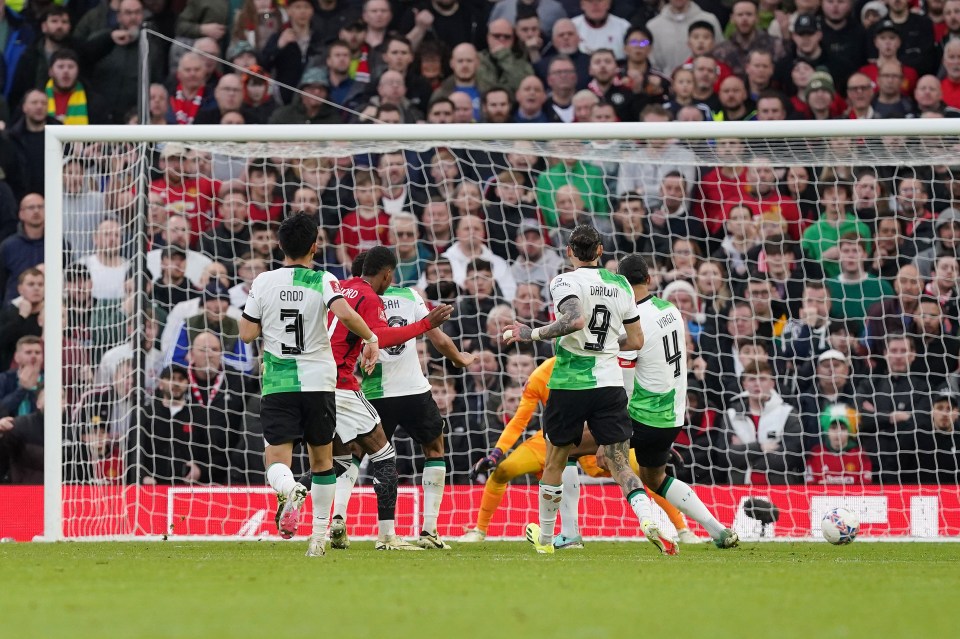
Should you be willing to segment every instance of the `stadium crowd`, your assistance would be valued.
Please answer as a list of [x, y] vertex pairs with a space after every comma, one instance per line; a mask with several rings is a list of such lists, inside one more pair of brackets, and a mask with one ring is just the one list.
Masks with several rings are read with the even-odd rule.
[[[566, 266], [563, 245], [574, 225], [587, 220], [604, 233], [607, 265], [634, 251], [650, 259], [657, 294], [677, 305], [687, 320], [690, 379], [688, 424], [675, 447], [675, 475], [696, 483], [954, 483], [958, 482], [960, 327], [960, 167], [872, 162], [862, 139], [830, 145], [831, 161], [805, 164], [780, 158], [769, 148], [726, 139], [705, 147], [673, 141], [636, 141], [628, 163], [584, 161], [569, 142], [554, 148], [556, 155], [522, 147], [500, 153], [442, 147], [422, 152], [245, 159], [171, 142], [146, 152], [134, 145], [74, 146], [63, 168], [64, 202], [51, 207], [64, 224], [64, 405], [66, 480], [80, 482], [263, 484], [262, 445], [258, 421], [259, 353], [238, 340], [238, 318], [255, 275], [279, 265], [275, 226], [288, 212], [305, 211], [322, 221], [317, 266], [346, 279], [356, 253], [379, 243], [397, 249], [396, 284], [417, 287], [429, 301], [453, 303], [457, 310], [443, 330], [478, 358], [464, 373], [447, 366], [421, 342], [421, 361], [448, 427], [451, 481], [467, 482], [470, 465], [490, 448], [520, 401], [523, 384], [536, 365], [554, 353], [549, 343], [505, 347], [501, 333], [515, 319], [542, 327], [552, 319], [546, 286]], [[960, 0], [852, 0], [631, 2], [626, 0], [365, 0], [244, 0], [115, 0], [57, 3], [22, 0], [0, 6], [0, 122], [0, 372], [0, 481], [42, 482], [44, 133], [46, 126], [138, 122], [139, 40], [147, 26], [207, 55], [151, 39], [148, 117], [150, 124], [401, 123], [667, 121], [946, 117], [960, 116]], [[404, 477], [416, 475], [412, 442], [399, 438]], [[147, 193], [137, 182], [141, 159], [150, 167]], [[903, 140], [885, 139], [887, 159]]]

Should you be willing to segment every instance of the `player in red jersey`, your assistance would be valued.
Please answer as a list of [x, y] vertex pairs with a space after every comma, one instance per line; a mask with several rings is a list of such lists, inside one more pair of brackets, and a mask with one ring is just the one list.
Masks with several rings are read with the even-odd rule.
[[[394, 523], [398, 480], [394, 449], [386, 437], [375, 409], [363, 395], [355, 373], [357, 360], [364, 342], [334, 317], [330, 315], [328, 328], [335, 361], [338, 365], [336, 390], [337, 438], [342, 446], [335, 441], [335, 452], [354, 441], [371, 462], [378, 505], [379, 531], [376, 550], [422, 550], [422, 548], [405, 542], [396, 535]], [[454, 307], [443, 304], [434, 309], [423, 320], [404, 326], [388, 326], [381, 296], [392, 283], [397, 262], [395, 254], [388, 248], [377, 246], [366, 252], [362, 276], [352, 278], [341, 283], [341, 293], [350, 306], [361, 316], [373, 332], [381, 349], [399, 345], [440, 325], [450, 317]]]

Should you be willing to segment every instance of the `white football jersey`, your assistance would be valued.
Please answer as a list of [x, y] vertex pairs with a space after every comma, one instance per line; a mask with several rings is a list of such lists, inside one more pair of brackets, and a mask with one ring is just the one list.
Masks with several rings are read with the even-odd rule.
[[326, 325], [327, 314], [330, 304], [341, 297], [339, 282], [332, 274], [299, 266], [286, 266], [275, 270], [258, 275], [252, 284], [243, 314], [246, 320], [260, 323], [264, 344], [264, 370], [262, 380], [262, 393], [332, 391], [336, 388], [337, 369], [333, 356]]
[[639, 319], [632, 288], [624, 277], [597, 266], [579, 268], [574, 271], [556, 276], [551, 283], [550, 290], [558, 316], [563, 302], [571, 297], [579, 298], [586, 323], [585, 328], [557, 339], [555, 345], [556, 363], [547, 388], [553, 389], [578, 390], [624, 385], [618, 362], [619, 349], [618, 336], [624, 332], [624, 325]]
[[[361, 390], [368, 400], [390, 397], [417, 395], [430, 391], [430, 386], [422, 371], [416, 346], [417, 338], [412, 338], [404, 343], [380, 350], [379, 360], [372, 373], [368, 375], [361, 369]], [[416, 291], [407, 287], [389, 287], [382, 296], [387, 324], [391, 326], [404, 326], [423, 320], [429, 313], [424, 301]]]
[[637, 304], [642, 329], [645, 337], [644, 346], [638, 351], [621, 353], [621, 359], [635, 362], [633, 388], [628, 405], [628, 412], [633, 420], [648, 426], [667, 428], [683, 425], [686, 411], [687, 367], [686, 336], [684, 322], [678, 309], [671, 303], [654, 296], [648, 296]]

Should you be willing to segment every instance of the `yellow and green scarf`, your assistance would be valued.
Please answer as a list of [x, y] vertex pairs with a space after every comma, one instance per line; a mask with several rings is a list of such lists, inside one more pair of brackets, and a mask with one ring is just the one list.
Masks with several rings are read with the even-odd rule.
[[[70, 95], [67, 105], [67, 110], [65, 115], [61, 122], [66, 125], [85, 125], [89, 124], [87, 109], [87, 98], [82, 84], [77, 82], [73, 91]], [[49, 79], [46, 85], [46, 93], [48, 100], [48, 116], [59, 119], [56, 112], [56, 100], [54, 94], [54, 87], [53, 80]]]

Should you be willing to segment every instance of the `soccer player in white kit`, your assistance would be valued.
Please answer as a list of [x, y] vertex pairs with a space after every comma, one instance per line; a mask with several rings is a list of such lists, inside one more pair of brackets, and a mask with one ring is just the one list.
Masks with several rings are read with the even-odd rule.
[[555, 276], [550, 287], [558, 318], [548, 326], [534, 329], [518, 323], [511, 327], [508, 343], [556, 338], [556, 362], [548, 386], [550, 393], [544, 412], [544, 432], [547, 443], [545, 464], [539, 490], [539, 524], [527, 524], [526, 536], [539, 554], [552, 554], [555, 523], [563, 496], [562, 476], [570, 451], [581, 443], [585, 421], [597, 444], [605, 448], [607, 466], [639, 520], [645, 536], [665, 554], [677, 554], [677, 545], [661, 533], [653, 520], [651, 506], [642, 484], [629, 463], [631, 428], [626, 410], [627, 400], [618, 360], [619, 350], [637, 350], [645, 344], [632, 288], [625, 278], [600, 267], [599, 261], [603, 251], [600, 234], [590, 225], [578, 225], [572, 233], [566, 251], [576, 270]]
[[684, 321], [678, 309], [671, 303], [649, 293], [650, 277], [646, 263], [640, 255], [632, 254], [620, 261], [618, 272], [632, 285], [645, 342], [639, 351], [620, 354], [625, 389], [629, 395], [628, 409], [633, 429], [631, 441], [639, 467], [642, 482], [686, 515], [699, 523], [708, 531], [716, 546], [722, 549], [738, 546], [738, 534], [724, 526], [713, 516], [689, 485], [666, 474], [666, 466], [671, 454], [671, 448], [684, 423], [687, 399], [687, 360]]
[[376, 338], [365, 322], [342, 297], [338, 280], [329, 273], [313, 270], [313, 260], [317, 247], [318, 226], [315, 218], [300, 213], [284, 220], [278, 231], [279, 244], [286, 257], [281, 268], [260, 275], [254, 280], [240, 323], [240, 337], [247, 344], [262, 335], [264, 339], [261, 416], [265, 442], [265, 463], [268, 481], [283, 505], [276, 520], [281, 536], [289, 538], [296, 533], [308, 490], [294, 478], [291, 468], [294, 442], [303, 439], [308, 449], [312, 478], [313, 525], [307, 556], [324, 556], [325, 540], [335, 488], [332, 453], [332, 443], [336, 426], [335, 390], [337, 374], [326, 323], [328, 309], [363, 340], [362, 367], [371, 371], [380, 355]]

